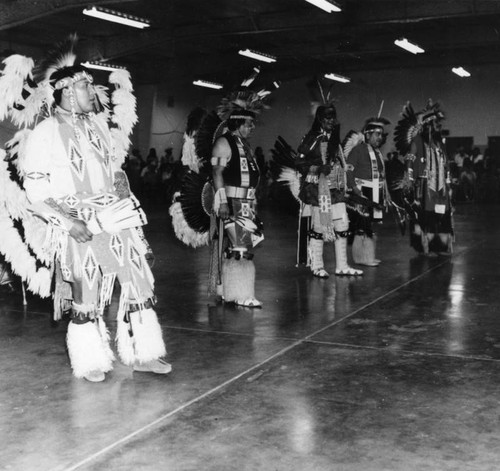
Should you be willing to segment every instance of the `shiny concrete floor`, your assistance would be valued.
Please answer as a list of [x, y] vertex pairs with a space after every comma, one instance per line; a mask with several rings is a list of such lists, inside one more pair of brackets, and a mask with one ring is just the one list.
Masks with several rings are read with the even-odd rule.
[[[344, 471], [386, 470], [500, 470], [500, 248], [498, 206], [461, 205], [455, 213], [457, 241], [453, 258], [426, 259], [415, 255], [389, 216], [379, 230], [379, 254], [384, 263], [379, 268], [368, 268], [362, 278], [313, 279], [305, 267], [294, 268], [296, 217], [270, 206], [262, 211], [267, 239], [256, 255], [258, 297], [264, 302], [264, 309], [254, 311], [229, 305], [217, 305], [206, 299], [207, 249], [189, 249], [174, 239], [165, 210], [152, 213], [147, 234], [156, 253], [157, 307], [174, 370], [166, 377], [135, 373], [118, 363], [104, 383], [94, 384], [72, 378], [64, 345], [66, 324], [50, 322], [50, 303], [31, 297], [25, 310], [19, 294], [0, 293], [0, 470], [36, 470], [336, 470]], [[333, 246], [326, 253], [327, 268], [334, 268]], [[113, 329], [112, 312], [108, 314], [109, 324]]]

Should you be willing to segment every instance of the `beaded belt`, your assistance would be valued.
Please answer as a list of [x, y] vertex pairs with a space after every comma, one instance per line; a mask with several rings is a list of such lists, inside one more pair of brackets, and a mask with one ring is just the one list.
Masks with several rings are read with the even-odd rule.
[[255, 188], [246, 188], [231, 186], [227, 186], [225, 187], [226, 191], [226, 196], [232, 198], [236, 198], [252, 200], [255, 199]]

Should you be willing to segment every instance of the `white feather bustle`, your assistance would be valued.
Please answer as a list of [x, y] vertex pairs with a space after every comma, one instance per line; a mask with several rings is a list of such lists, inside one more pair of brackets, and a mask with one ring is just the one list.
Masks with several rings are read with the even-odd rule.
[[353, 149], [358, 145], [364, 142], [364, 137], [363, 133], [358, 132], [356, 133], [352, 133], [348, 138], [344, 145], [343, 151], [344, 153], [344, 157], [347, 158]]
[[180, 202], [175, 202], [170, 207], [169, 212], [172, 218], [172, 224], [177, 238], [187, 245], [195, 248], [209, 244], [210, 238], [209, 231], [202, 233], [194, 231], [187, 223], [183, 214]]
[[78, 378], [82, 378], [93, 371], [98, 371], [107, 372], [112, 370], [112, 362], [114, 358], [108, 343], [108, 336], [103, 337], [96, 322], [89, 322], [82, 324], [77, 324], [70, 322], [68, 326], [67, 337], [67, 343], [68, 351], [74, 376]]
[[233, 258], [224, 259], [222, 269], [223, 293], [225, 301], [232, 302], [256, 297], [254, 288], [255, 282], [255, 267], [253, 261], [244, 259], [237, 260]]
[[128, 323], [124, 322], [123, 317], [118, 320], [117, 337], [118, 353], [123, 363], [130, 366], [137, 362], [144, 363], [157, 359], [166, 355], [166, 349], [162, 333], [161, 327], [158, 321], [156, 313], [153, 309], [150, 308], [130, 313], [130, 319], [132, 332], [132, 336], [130, 336]]
[[14, 104], [17, 103], [22, 94], [25, 80], [27, 77], [31, 78], [34, 65], [34, 61], [30, 58], [16, 54], [3, 59], [4, 68], [0, 77], [0, 121], [3, 121], [9, 114]]
[[133, 88], [129, 72], [125, 70], [117, 70], [110, 74], [108, 81], [116, 87], [112, 94], [111, 99], [113, 106], [111, 121], [117, 125], [117, 128], [113, 128], [111, 131], [115, 147], [114, 151], [117, 163], [120, 167], [125, 160], [130, 145], [130, 141], [129, 137], [138, 119], [136, 111], [136, 99], [133, 93]]
[[292, 194], [297, 201], [300, 201], [299, 196], [300, 187], [301, 181], [301, 177], [299, 172], [291, 168], [287, 167], [282, 167], [280, 174], [277, 180], [279, 182], [284, 182], [289, 188]]

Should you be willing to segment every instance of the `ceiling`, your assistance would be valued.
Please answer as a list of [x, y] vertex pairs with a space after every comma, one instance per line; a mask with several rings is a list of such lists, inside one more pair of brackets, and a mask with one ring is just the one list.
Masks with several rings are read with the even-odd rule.
[[[347, 76], [354, 71], [460, 65], [469, 70], [480, 64], [500, 63], [500, 0], [337, 0], [343, 12], [329, 14], [302, 0], [133, 0], [109, 1], [95, 0], [91, 4], [149, 19], [152, 26], [146, 30], [140, 30], [84, 16], [81, 11], [90, 4], [79, 0], [0, 0], [0, 58], [15, 52], [39, 57], [54, 44], [73, 32], [79, 34], [79, 60], [106, 60], [125, 66], [132, 72], [136, 83], [186, 82], [201, 78], [228, 86], [237, 83], [256, 65], [262, 64], [236, 54], [240, 48], [249, 48], [276, 56], [277, 63], [262, 66], [261, 79], [287, 81], [295, 78], [333, 72]], [[403, 36], [425, 48], [426, 54], [413, 55], [395, 46], [393, 40]]]

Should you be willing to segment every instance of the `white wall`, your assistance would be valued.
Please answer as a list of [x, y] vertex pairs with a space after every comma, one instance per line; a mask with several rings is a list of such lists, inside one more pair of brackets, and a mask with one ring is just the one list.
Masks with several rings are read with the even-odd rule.
[[[450, 131], [450, 136], [473, 136], [475, 145], [483, 146], [487, 145], [487, 137], [500, 135], [500, 79], [500, 64], [470, 68], [473, 77], [462, 79], [443, 68], [368, 72], [351, 74], [351, 84], [323, 81], [325, 90], [332, 84], [331, 95], [336, 101], [342, 136], [351, 129], [359, 129], [366, 118], [377, 115], [382, 100], [384, 100], [383, 115], [393, 123], [389, 130], [393, 130], [404, 104], [409, 100], [416, 110], [424, 107], [429, 97], [440, 102], [447, 118], [443, 126]], [[312, 111], [320, 98], [319, 93], [314, 94], [308, 84], [312, 77], [307, 77], [301, 80], [283, 83], [280, 89], [273, 93], [270, 110], [263, 113], [252, 139], [253, 146], [262, 146], [267, 154], [279, 134], [295, 147], [312, 123]], [[209, 90], [198, 89], [188, 84], [184, 87], [161, 86], [157, 89], [148, 144], [144, 143], [145, 132], [140, 145], [143, 152], [154, 146], [160, 154], [167, 146], [174, 147], [175, 156], [180, 151], [181, 139], [188, 113], [195, 106], [214, 107], [222, 95]], [[140, 128], [145, 129], [149, 112], [146, 107], [140, 109], [145, 116], [140, 115]], [[391, 135], [384, 150], [389, 151], [394, 147]], [[174, 107], [167, 107], [168, 96], [173, 97]]]

